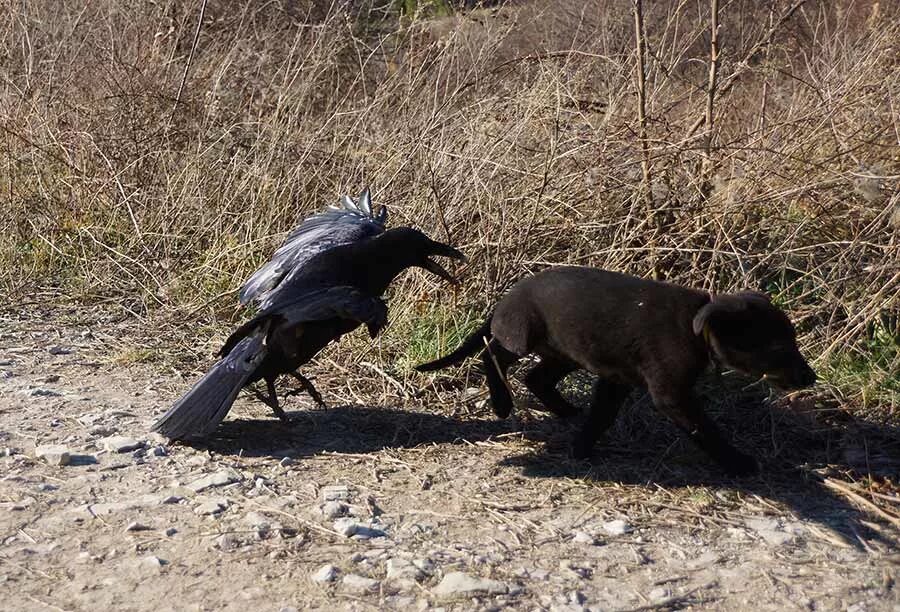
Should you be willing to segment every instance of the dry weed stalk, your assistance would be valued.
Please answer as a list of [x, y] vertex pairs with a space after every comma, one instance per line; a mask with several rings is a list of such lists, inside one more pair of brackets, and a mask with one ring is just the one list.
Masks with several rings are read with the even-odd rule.
[[[705, 44], [710, 25], [697, 5], [613, 0], [596, 12], [573, 0], [551, 4], [541, 0], [499, 8], [491, 17], [415, 20], [398, 28], [396, 16], [324, 3], [118, 3], [45, 0], [18, 4], [0, 18], [0, 182], [0, 285], [9, 302], [46, 301], [47, 290], [84, 304], [106, 303], [159, 324], [205, 324], [212, 335], [233, 312], [233, 291], [299, 218], [368, 182], [399, 224], [410, 223], [451, 239], [472, 257], [456, 294], [415, 273], [402, 277], [392, 304], [392, 327], [382, 341], [331, 354], [350, 373], [364, 360], [377, 365], [406, 390], [418, 386], [406, 368], [415, 340], [437, 326], [442, 339], [457, 313], [482, 310], [519, 277], [549, 264], [589, 264], [646, 275], [661, 267], [669, 280], [721, 290], [750, 286], [772, 292], [800, 324], [802, 345], [824, 366], [843, 354], [850, 365], [863, 361], [870, 378], [887, 389], [900, 361], [883, 336], [896, 329], [898, 264], [896, 157], [900, 84], [895, 59], [900, 20], [894, 13], [871, 14], [864, 3], [797, 0], [759, 8], [753, 3], [721, 5], [714, 28], [730, 35]], [[852, 378], [834, 393], [863, 399]], [[896, 397], [879, 390], [875, 405], [896, 406]], [[192, 355], [192, 341], [172, 351]]]

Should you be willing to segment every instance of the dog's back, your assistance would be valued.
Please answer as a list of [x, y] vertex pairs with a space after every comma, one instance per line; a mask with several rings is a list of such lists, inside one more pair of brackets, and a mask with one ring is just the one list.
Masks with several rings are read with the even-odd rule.
[[599, 374], [612, 375], [640, 385], [647, 377], [646, 369], [670, 368], [679, 372], [705, 366], [706, 354], [703, 340], [694, 334], [691, 326], [694, 315], [709, 299], [709, 294], [680, 286], [587, 267], [557, 267], [539, 273], [516, 284], [497, 306], [492, 323], [492, 334], [508, 349], [521, 355], [533, 352], [566, 359]]

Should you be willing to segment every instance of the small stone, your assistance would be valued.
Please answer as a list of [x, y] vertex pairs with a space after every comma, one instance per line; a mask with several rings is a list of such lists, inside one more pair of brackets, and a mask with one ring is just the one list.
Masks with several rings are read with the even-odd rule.
[[352, 537], [356, 539], [366, 539], [384, 537], [386, 533], [380, 530], [358, 522], [351, 518], [342, 518], [335, 521], [333, 527], [336, 532], [346, 537]]
[[200, 492], [209, 488], [227, 485], [242, 480], [243, 476], [237, 471], [231, 468], [227, 468], [214, 473], [194, 481], [185, 486], [195, 492]]
[[109, 452], [122, 453], [135, 450], [143, 447], [144, 445], [143, 441], [128, 437], [122, 436], [111, 436], [100, 441], [101, 448]]
[[71, 457], [67, 447], [60, 445], [42, 445], [35, 448], [35, 457], [43, 460], [50, 465], [64, 466], [70, 463]]
[[248, 512], [244, 517], [244, 522], [252, 528], [262, 532], [268, 532], [271, 527], [269, 520], [263, 515], [257, 512]]
[[418, 582], [424, 578], [424, 574], [412, 561], [394, 556], [386, 561], [386, 580], [412, 580]]
[[150, 556], [144, 557], [141, 561], [141, 565], [147, 569], [156, 570], [160, 570], [164, 566], [168, 564], [168, 561], [155, 556]]
[[48, 353], [52, 355], [67, 355], [72, 353], [73, 349], [69, 347], [61, 346], [53, 346], [48, 349]]
[[17, 454], [17, 450], [10, 447], [2, 447], [4, 448], [0, 448], [0, 457], [10, 457], [16, 454]]
[[784, 531], [780, 526], [778, 521], [774, 519], [756, 518], [746, 520], [746, 525], [771, 546], [780, 546], [789, 543], [795, 539], [795, 535]]
[[170, 495], [160, 499], [159, 503], [162, 505], [172, 504], [176, 504], [181, 502], [184, 498], [180, 496], [176, 495]]
[[139, 522], [132, 522], [127, 525], [125, 532], [131, 532], [146, 531], [152, 528], [148, 526]]
[[165, 446], [157, 445], [152, 448], [150, 454], [155, 457], [163, 457], [168, 455], [168, 452]]
[[579, 531], [575, 533], [572, 541], [576, 543], [594, 545], [595, 541], [594, 537], [585, 532]]
[[335, 519], [347, 515], [348, 507], [345, 503], [338, 501], [329, 501], [321, 506], [321, 512], [326, 519]]
[[446, 574], [439, 584], [433, 589], [433, 593], [439, 597], [470, 596], [478, 594], [507, 594], [508, 588], [504, 583], [493, 580], [474, 577], [462, 572], [455, 571]]
[[227, 500], [217, 499], [215, 500], [211, 500], [200, 504], [194, 508], [194, 513], [198, 515], [214, 515], [223, 511], [227, 508], [228, 504]]
[[178, 531], [175, 527], [170, 527], [165, 530], [165, 534], [167, 537], [171, 537], [175, 535]]
[[570, 604], [579, 605], [583, 604], [586, 600], [585, 595], [579, 591], [575, 590], [569, 592], [567, 597]]
[[220, 550], [227, 552], [238, 548], [243, 544], [236, 534], [226, 533], [216, 538], [213, 545]]
[[344, 587], [353, 592], [358, 593], [368, 593], [377, 590], [379, 586], [379, 581], [354, 574], [349, 574], [344, 576], [341, 582]]
[[333, 501], [347, 501], [350, 497], [349, 487], [345, 485], [329, 485], [322, 488], [322, 497], [324, 502]]
[[661, 602], [666, 599], [669, 595], [669, 590], [663, 587], [658, 587], [651, 590], [647, 595], [651, 602], [657, 603]]
[[603, 523], [603, 530], [610, 535], [623, 535], [632, 531], [633, 531], [633, 527], [623, 520], [618, 519]]
[[280, 460], [279, 465], [282, 467], [286, 467], [292, 464], [293, 460], [289, 457], [284, 457]]
[[326, 564], [321, 567], [309, 577], [313, 582], [320, 583], [326, 583], [334, 581], [338, 574], [338, 570], [334, 565]]
[[293, 606], [281, 606], [283, 607], [279, 608], [278, 612], [299, 612], [298, 608], [297, 608]]
[[55, 390], [37, 387], [32, 389], [28, 391], [28, 395], [35, 397], [59, 397], [62, 395]]

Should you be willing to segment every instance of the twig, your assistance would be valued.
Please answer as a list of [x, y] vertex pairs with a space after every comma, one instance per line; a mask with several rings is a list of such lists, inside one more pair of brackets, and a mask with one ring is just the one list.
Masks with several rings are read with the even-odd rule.
[[179, 87], [167, 125], [171, 125], [175, 113], [180, 102], [186, 83], [189, 72], [192, 65], [195, 53], [198, 43], [204, 17], [207, 5], [207, 0], [202, 0], [198, 19], [189, 55], [182, 77]]
[[[726, 78], [721, 83], [719, 87], [719, 92], [723, 94], [728, 92], [734, 84], [736, 80], [746, 69], [751, 58], [762, 48], [769, 45], [774, 35], [783, 24], [792, 17], [795, 12], [807, 1], [805, 0], [797, 0], [778, 20], [757, 43], [753, 45], [738, 64], [736, 69]], [[705, 115], [698, 118], [688, 131], [686, 138], [693, 136], [696, 132], [706, 121]]]
[[714, 121], [714, 105], [716, 89], [719, 51], [718, 38], [718, 20], [719, 4], [718, 0], [711, 0], [710, 5], [711, 16], [710, 33], [710, 54], [705, 118], [706, 126], [706, 134], [704, 146], [705, 154], [703, 173], [704, 184], [708, 188], [709, 176], [712, 170], [712, 162], [711, 149], [713, 137]]
[[638, 135], [640, 142], [642, 154], [642, 160], [641, 164], [644, 186], [644, 196], [648, 214], [653, 214], [653, 206], [651, 184], [650, 148], [647, 140], [646, 95], [646, 81], [645, 66], [646, 44], [644, 36], [643, 9], [642, 0], [632, 0], [634, 22], [635, 40], [637, 55], [636, 77], [637, 81], [637, 93]]
[[898, 528], [900, 528], [900, 518], [886, 511], [877, 505], [856, 492], [845, 484], [826, 476], [822, 481], [827, 487], [837, 490], [850, 498], [854, 501], [872, 511]]

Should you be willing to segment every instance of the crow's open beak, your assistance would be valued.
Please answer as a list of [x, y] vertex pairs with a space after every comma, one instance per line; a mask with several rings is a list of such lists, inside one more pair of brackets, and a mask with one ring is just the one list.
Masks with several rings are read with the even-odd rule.
[[[448, 245], [437, 242], [432, 242], [430, 251], [432, 255], [442, 256], [464, 261], [467, 259], [462, 252]], [[458, 284], [458, 280], [449, 273], [438, 263], [430, 259], [426, 258], [422, 266], [425, 269], [439, 277], [453, 284]]]

